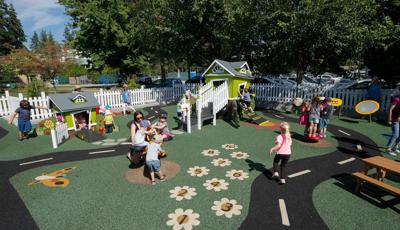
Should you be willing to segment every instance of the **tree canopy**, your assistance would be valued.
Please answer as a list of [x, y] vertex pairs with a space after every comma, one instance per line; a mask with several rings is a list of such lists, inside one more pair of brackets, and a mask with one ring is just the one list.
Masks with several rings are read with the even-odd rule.
[[246, 60], [259, 71], [265, 73], [278, 73], [296, 71], [300, 77], [306, 71], [317, 73], [325, 71], [342, 72], [344, 67], [358, 68], [366, 64], [370, 65], [377, 73], [390, 79], [394, 78], [393, 73], [378, 72], [380, 67], [372, 65], [378, 56], [386, 56], [386, 65], [392, 65], [400, 59], [398, 49], [400, 42], [399, 1], [367, 0], [354, 1], [342, 0], [299, 0], [293, 1], [271, 0], [143, 0], [88, 1], [70, 0], [59, 0], [67, 8], [67, 14], [71, 17], [72, 45], [85, 56], [90, 57], [96, 69], [108, 66], [119, 69], [121, 73], [133, 73], [141, 71], [153, 63], [161, 66], [161, 72], [165, 73], [165, 67], [182, 67], [199, 66], [206, 67], [215, 58], [230, 60]]
[[10, 53], [11, 49], [22, 48], [25, 40], [25, 35], [20, 22], [18, 18], [15, 10], [12, 4], [8, 5], [4, 0], [0, 0], [0, 55], [5, 55]]

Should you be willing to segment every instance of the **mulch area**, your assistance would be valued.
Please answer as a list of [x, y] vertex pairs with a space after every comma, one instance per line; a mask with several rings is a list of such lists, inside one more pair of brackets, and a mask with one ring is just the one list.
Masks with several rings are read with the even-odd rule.
[[[125, 179], [129, 182], [135, 184], [144, 184], [151, 185], [150, 174], [145, 165], [143, 165], [137, 168], [129, 169], [125, 174]], [[180, 170], [180, 165], [172, 161], [165, 160], [161, 160], [161, 171], [166, 175], [167, 179], [167, 180], [172, 178], [175, 177]], [[160, 182], [159, 181], [156, 175], [156, 182]]]

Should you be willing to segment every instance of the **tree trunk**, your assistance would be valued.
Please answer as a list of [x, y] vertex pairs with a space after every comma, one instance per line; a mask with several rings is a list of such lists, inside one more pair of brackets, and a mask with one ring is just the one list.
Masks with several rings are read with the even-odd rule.
[[166, 72], [164, 63], [162, 63], [160, 64], [161, 70], [161, 75], [162, 79], [166, 79]]

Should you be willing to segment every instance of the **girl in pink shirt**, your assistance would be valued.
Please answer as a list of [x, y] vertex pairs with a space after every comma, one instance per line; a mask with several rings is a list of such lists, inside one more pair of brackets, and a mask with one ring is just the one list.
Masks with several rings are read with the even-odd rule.
[[[285, 178], [285, 167], [290, 158], [292, 141], [290, 134], [290, 127], [288, 123], [283, 121], [280, 125], [281, 134], [277, 136], [275, 142], [275, 146], [270, 149], [270, 156], [275, 152], [276, 154], [274, 158], [273, 166], [273, 170], [274, 172], [272, 178], [276, 178], [276, 179], [280, 178], [279, 182], [280, 184], [284, 184], [286, 183]], [[280, 167], [281, 171], [281, 175], [279, 175], [278, 170], [278, 165], [280, 160], [281, 162]]]

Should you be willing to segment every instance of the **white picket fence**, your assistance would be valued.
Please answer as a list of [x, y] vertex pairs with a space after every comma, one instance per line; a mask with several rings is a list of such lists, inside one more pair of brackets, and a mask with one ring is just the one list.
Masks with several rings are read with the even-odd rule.
[[[256, 95], [256, 101], [262, 101], [284, 103], [288, 103], [292, 102], [294, 98], [298, 97], [304, 99], [311, 99], [315, 96], [333, 97], [342, 99], [343, 103], [341, 107], [346, 110], [347, 109], [352, 110], [360, 101], [364, 100], [367, 90], [338, 89], [330, 89], [325, 87], [321, 88], [315, 87], [291, 87], [291, 88], [267, 84], [254, 84], [253, 87], [254, 92]], [[400, 91], [395, 89], [385, 89], [381, 91], [381, 95], [380, 112], [386, 112], [390, 106], [391, 98], [396, 95], [400, 94]]]
[[51, 133], [53, 148], [57, 148], [60, 143], [61, 145], [61, 143], [69, 138], [68, 127], [66, 123], [58, 123], [57, 125], [56, 123], [55, 129], [51, 129]]

